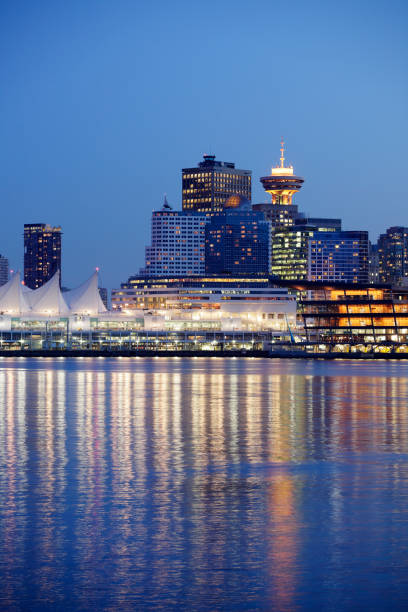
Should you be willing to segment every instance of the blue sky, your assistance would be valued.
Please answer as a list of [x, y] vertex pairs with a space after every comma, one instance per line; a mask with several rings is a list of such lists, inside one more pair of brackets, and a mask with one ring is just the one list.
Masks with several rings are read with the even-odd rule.
[[181, 168], [196, 164], [206, 152], [254, 172], [253, 202], [267, 201], [258, 179], [278, 162], [280, 136], [286, 138], [288, 159], [306, 182], [296, 201], [300, 209], [312, 215], [342, 216], [344, 229], [368, 229], [373, 240], [390, 225], [408, 225], [407, 137], [408, 95], [408, 4], [404, 1], [289, 2], [225, 0], [217, 2], [89, 0], [23, 2], [3, 0], [0, 4], [0, 73], [2, 88], [0, 99], [0, 194], [3, 216], [0, 232], [0, 252], [9, 257], [12, 267], [22, 269], [22, 235], [24, 222], [44, 222], [63, 225], [63, 284], [73, 287], [99, 266], [103, 285], [114, 288], [143, 265], [145, 245], [150, 241], [150, 211], [161, 206], [164, 192], [175, 208], [181, 207]]

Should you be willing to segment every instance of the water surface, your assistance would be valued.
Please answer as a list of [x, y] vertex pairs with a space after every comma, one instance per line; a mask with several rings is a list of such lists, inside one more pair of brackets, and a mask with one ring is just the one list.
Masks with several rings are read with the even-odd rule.
[[0, 610], [365, 610], [408, 610], [408, 364], [391, 361], [368, 362], [198, 358], [59, 358], [53, 359], [1, 358], [0, 363]]

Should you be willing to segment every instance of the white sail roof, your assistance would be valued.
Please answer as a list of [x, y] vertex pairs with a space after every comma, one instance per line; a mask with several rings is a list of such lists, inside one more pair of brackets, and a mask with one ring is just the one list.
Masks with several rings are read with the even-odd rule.
[[107, 311], [101, 299], [98, 287], [98, 273], [96, 270], [88, 280], [77, 288], [64, 293], [64, 297], [70, 308], [72, 314], [77, 314], [96, 315]]
[[30, 306], [20, 280], [20, 273], [16, 272], [7, 283], [0, 287], [0, 314], [16, 315], [14, 316], [30, 311]]
[[25, 294], [25, 296], [29, 302], [33, 314], [62, 315], [67, 315], [70, 311], [61, 292], [59, 283], [60, 275], [58, 270], [52, 278], [39, 288]]

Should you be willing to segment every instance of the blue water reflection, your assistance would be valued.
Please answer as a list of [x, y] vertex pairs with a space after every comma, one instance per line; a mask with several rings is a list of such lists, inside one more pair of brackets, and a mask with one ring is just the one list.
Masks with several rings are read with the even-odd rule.
[[408, 365], [397, 362], [321, 362], [244, 359], [142, 359], [15, 359], [0, 359], [0, 608], [6, 610], [363, 610], [408, 610]]

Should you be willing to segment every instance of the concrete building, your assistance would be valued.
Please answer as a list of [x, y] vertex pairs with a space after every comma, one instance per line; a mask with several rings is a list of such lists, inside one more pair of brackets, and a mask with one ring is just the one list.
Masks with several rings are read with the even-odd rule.
[[140, 274], [151, 276], [159, 276], [163, 275], [176, 276], [203, 274], [205, 270], [205, 226], [208, 220], [206, 216], [199, 213], [172, 210], [166, 200], [162, 210], [152, 212], [151, 239], [151, 245], [146, 247], [145, 266], [140, 270]]

